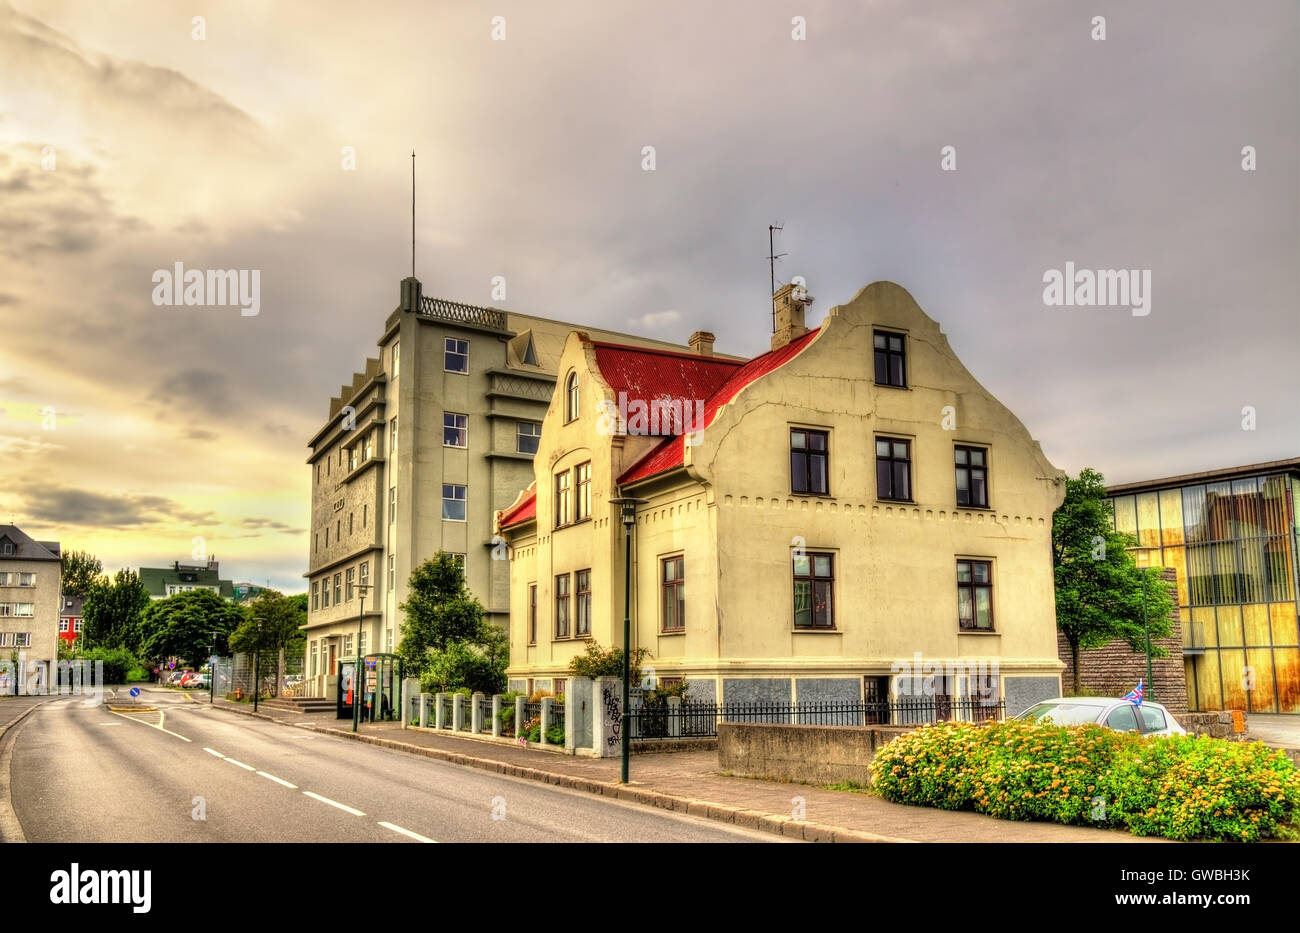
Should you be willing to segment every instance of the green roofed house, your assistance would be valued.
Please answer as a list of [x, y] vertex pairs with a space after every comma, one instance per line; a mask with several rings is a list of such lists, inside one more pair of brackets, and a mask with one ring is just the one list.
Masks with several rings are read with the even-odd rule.
[[236, 595], [234, 583], [219, 578], [219, 564], [214, 558], [205, 562], [183, 563], [177, 560], [171, 567], [159, 568], [139, 568], [139, 578], [152, 599], [163, 599], [178, 593], [201, 589], [207, 589], [217, 593], [224, 599], [234, 600]]
[[1300, 457], [1109, 487], [1116, 529], [1136, 538], [1134, 553], [1138, 566], [1161, 566], [1175, 569], [1189, 710], [1241, 709], [1261, 713], [1300, 713], [1300, 579], [1297, 574], [1297, 557], [1300, 553]]

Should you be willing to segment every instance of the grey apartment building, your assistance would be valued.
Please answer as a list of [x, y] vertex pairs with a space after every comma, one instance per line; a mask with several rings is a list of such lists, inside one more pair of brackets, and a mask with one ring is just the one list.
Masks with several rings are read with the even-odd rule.
[[533, 478], [532, 461], [544, 416], [553, 395], [559, 355], [571, 330], [586, 330], [594, 339], [679, 350], [684, 346], [424, 296], [419, 279], [402, 280], [400, 305], [388, 316], [377, 344], [379, 351], [330, 401], [328, 419], [308, 442], [312, 492], [306, 670], [308, 694], [331, 696], [328, 678], [338, 659], [356, 656], [359, 622], [362, 652], [393, 651], [400, 639], [401, 605], [412, 569], [442, 549], [462, 559], [468, 585], [494, 623], [506, 627], [509, 617], [509, 565], [503, 545], [493, 543], [494, 511], [508, 507]]

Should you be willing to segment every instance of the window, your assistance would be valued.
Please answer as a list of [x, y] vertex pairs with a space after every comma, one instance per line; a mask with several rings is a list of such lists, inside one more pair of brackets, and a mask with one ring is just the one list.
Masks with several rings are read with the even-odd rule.
[[400, 341], [394, 341], [391, 352], [391, 377], [394, 381], [398, 379], [400, 370]]
[[319, 552], [320, 542], [320, 537], [319, 533], [314, 533], [314, 550]]
[[897, 387], [906, 387], [904, 335], [881, 331], [874, 331], [873, 336], [874, 347], [875, 379], [876, 384]]
[[341, 519], [336, 520], [336, 525], [335, 534], [336, 546], [341, 540]]
[[310, 644], [310, 676], [317, 676], [318, 672], [318, 642], [314, 640]]
[[328, 550], [329, 542], [329, 530], [327, 526], [325, 532], [325, 546]]
[[956, 501], [958, 505], [982, 508], [988, 508], [986, 450], [982, 448], [957, 445], [955, 449], [956, 493]]
[[318, 485], [320, 481], [320, 463], [318, 462], [315, 466], [315, 481]]
[[576, 474], [576, 495], [575, 499], [576, 511], [575, 520], [579, 521], [591, 517], [591, 495], [590, 491], [591, 469], [590, 462], [578, 465], [575, 470]]
[[36, 573], [18, 573], [18, 586], [28, 587], [35, 586], [36, 582]]
[[322, 600], [322, 608], [329, 608], [330, 604], [330, 587], [328, 574], [326, 575], [321, 584]]
[[363, 630], [358, 633], [358, 638], [359, 654], [363, 655], [366, 653], [367, 641], [367, 632]]
[[1144, 704], [1140, 709], [1143, 728], [1143, 732], [1157, 732], [1162, 731], [1168, 728], [1167, 722], [1163, 712], [1149, 705]]
[[675, 632], [684, 631], [685, 626], [684, 609], [684, 557], [679, 555], [661, 560], [662, 628], [663, 632]]
[[448, 447], [467, 448], [467, 426], [468, 420], [467, 415], [451, 413], [444, 413], [443, 420], [444, 446]]
[[559, 527], [569, 524], [571, 520], [571, 477], [568, 470], [555, 475], [555, 526]]
[[793, 493], [828, 495], [828, 432], [794, 428], [790, 432], [791, 489]]
[[398, 419], [395, 417], [390, 420], [390, 454], [396, 454], [398, 447]]
[[362, 588], [363, 595], [366, 589], [370, 584], [369, 561], [362, 561], [359, 566], [359, 584]]
[[363, 439], [362, 462], [370, 460], [374, 455], [374, 431], [368, 431]]
[[12, 542], [6, 539], [0, 545], [0, 551], [5, 555], [12, 555], [14, 552], [14, 547]]
[[449, 372], [462, 373], [468, 373], [468, 341], [449, 338], [445, 338], [444, 369]]
[[83, 619], [76, 619], [74, 623], [74, 633], [78, 633], [82, 632], [83, 623]]
[[354, 525], [353, 523], [354, 513], [349, 513], [349, 535], [352, 535], [354, 531]]
[[876, 437], [876, 446], [878, 499], [911, 501], [910, 479], [910, 441], [898, 439]]
[[346, 656], [350, 655], [353, 649], [353, 636], [350, 632], [344, 635], [342, 652]]
[[363, 505], [363, 520], [362, 525], [363, 529], [367, 527], [368, 521], [368, 505]]
[[541, 431], [541, 424], [532, 422], [516, 422], [517, 453], [535, 454], [538, 448]]
[[794, 597], [794, 624], [796, 628], [833, 628], [833, 555], [828, 553], [794, 552], [793, 557]]
[[313, 611], [320, 609], [319, 590], [319, 582], [312, 582], [311, 587], [311, 607]]
[[579, 637], [591, 636], [591, 608], [592, 604], [591, 581], [591, 571], [588, 569], [576, 572], [575, 586], [577, 609], [576, 618], [575, 635]]
[[982, 630], [991, 631], [993, 627], [993, 614], [991, 592], [991, 561], [958, 560], [957, 565], [959, 619], [959, 628], [969, 630]]
[[1127, 704], [1113, 710], [1106, 720], [1106, 726], [1113, 730], [1121, 732], [1135, 732], [1139, 730], [1135, 706]]
[[342, 602], [342, 572], [338, 572], [334, 574], [334, 603], [337, 605]]
[[528, 641], [529, 645], [536, 644], [537, 624], [537, 586], [535, 583], [528, 586], [529, 604], [529, 616]]
[[346, 573], [345, 595], [346, 601], [350, 601], [354, 598], [355, 582], [355, 568], [347, 568]]
[[466, 507], [467, 489], [464, 485], [442, 484], [442, 516], [443, 520], [466, 521]]
[[[15, 647], [30, 647], [31, 643], [31, 633], [27, 632], [21, 632], [17, 633], [13, 633], [13, 643]], [[32, 613], [26, 613], [29, 615]]]
[[326, 472], [327, 478], [330, 474], [331, 470], [332, 458], [325, 460], [326, 468]]
[[389, 524], [395, 524], [397, 497], [397, 490], [395, 486], [391, 486], [389, 491], [388, 506]]
[[580, 411], [580, 394], [578, 378], [576, 372], [571, 372], [566, 380], [565, 393], [565, 423], [576, 420]]
[[69, 621], [66, 619], [61, 619], [59, 623], [59, 633], [67, 633], [69, 630]]
[[395, 554], [388, 556], [388, 586], [390, 594], [394, 590], [396, 577], [395, 562]]
[[464, 553], [450, 552], [448, 554], [454, 564], [463, 574], [465, 567], [466, 556]]
[[0, 572], [0, 586], [9, 586], [13, 585], [13, 573]]
[[394, 633], [392, 628], [388, 628], [386, 631], [386, 651], [391, 653], [393, 650]]
[[358, 466], [360, 462], [360, 447], [359, 443], [348, 448], [348, 459], [349, 471], [355, 470]]
[[555, 636], [558, 639], [570, 637], [569, 616], [569, 588], [570, 580], [568, 574], [563, 574], [556, 577], [556, 623]]

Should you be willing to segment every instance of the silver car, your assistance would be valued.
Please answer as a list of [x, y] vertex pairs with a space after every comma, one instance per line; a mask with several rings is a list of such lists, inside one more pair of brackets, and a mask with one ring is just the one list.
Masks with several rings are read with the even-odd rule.
[[1050, 721], [1057, 725], [1067, 726], [1086, 724], [1095, 724], [1120, 732], [1132, 732], [1144, 735], [1186, 735], [1186, 731], [1166, 708], [1157, 703], [1143, 702], [1140, 706], [1128, 700], [1107, 698], [1074, 697], [1052, 699], [1041, 702], [1019, 714], [1015, 719], [1029, 721]]

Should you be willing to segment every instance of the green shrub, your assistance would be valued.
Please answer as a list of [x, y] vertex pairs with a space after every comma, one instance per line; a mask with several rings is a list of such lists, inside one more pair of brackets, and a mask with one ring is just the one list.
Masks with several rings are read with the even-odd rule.
[[1137, 835], [1157, 835], [1179, 840], [1194, 839], [1252, 841], [1262, 838], [1300, 838], [1300, 773], [1281, 752], [1262, 745], [1191, 736], [1143, 737], [1090, 726], [1061, 727], [1047, 724], [1012, 721], [992, 724], [946, 723], [926, 726], [895, 739], [878, 752], [870, 767], [874, 789], [889, 801], [955, 810], [971, 810], [1000, 818], [1125, 828]]
[[[103, 662], [101, 684], [124, 684], [129, 682], [129, 675], [141, 666], [132, 653], [124, 647], [96, 648], [85, 651], [80, 655], [81, 659], [91, 662], [92, 666], [97, 662]], [[147, 679], [147, 676], [139, 679]]]
[[[571, 659], [569, 665], [570, 675], [592, 678], [603, 676], [622, 677], [624, 663], [623, 650], [619, 648], [604, 649], [592, 639], [585, 645], [585, 653]], [[638, 648], [632, 654], [630, 672], [630, 683], [638, 683], [641, 679], [641, 662], [650, 655], [648, 649]]]

